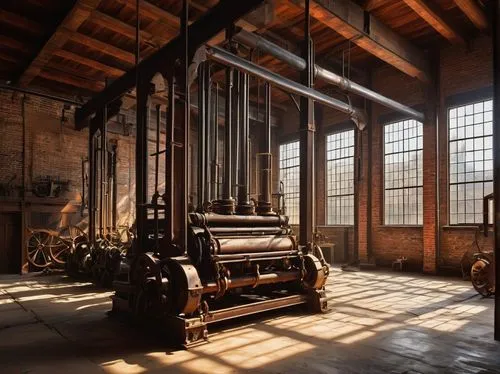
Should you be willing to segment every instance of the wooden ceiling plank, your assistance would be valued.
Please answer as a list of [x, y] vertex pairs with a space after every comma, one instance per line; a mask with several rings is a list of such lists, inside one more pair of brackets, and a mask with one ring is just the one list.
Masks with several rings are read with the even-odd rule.
[[[375, 16], [369, 14], [369, 26], [366, 30], [364, 9], [351, 1], [345, 0], [338, 0], [334, 2], [327, 0], [312, 0], [310, 10], [313, 17], [344, 37], [368, 52], [403, 72], [424, 82], [428, 81], [428, 64], [422, 51], [379, 21]], [[304, 5], [304, 0], [287, 0], [303, 9]]]
[[17, 51], [21, 52], [24, 54], [30, 54], [30, 49], [34, 48], [30, 45], [27, 45], [27, 43], [14, 39], [4, 35], [0, 35], [0, 45], [4, 46]]
[[54, 55], [77, 63], [87, 66], [91, 68], [105, 73], [113, 78], [117, 78], [125, 73], [123, 70], [110, 66], [103, 64], [99, 62], [62, 49], [54, 51]]
[[405, 3], [417, 14], [439, 33], [453, 44], [457, 44], [466, 45], [465, 38], [461, 33], [461, 32], [451, 25], [449, 20], [447, 20], [445, 15], [439, 7], [438, 5], [428, 0], [404, 0]]
[[[136, 28], [120, 20], [97, 10], [94, 10], [90, 16], [90, 20], [98, 25], [109, 29], [117, 33], [125, 36], [131, 39], [135, 40], [136, 36]], [[145, 30], [141, 30], [141, 41], [151, 43], [153, 43], [153, 35]], [[156, 44], [155, 47], [159, 47]]]
[[10, 12], [4, 9], [0, 9], [0, 18], [2, 23], [8, 24], [16, 28], [21, 29], [32, 34], [37, 35], [44, 34], [45, 30], [41, 24], [37, 22], [24, 17], [15, 13]]
[[97, 92], [101, 91], [105, 86], [104, 82], [97, 81], [93, 81], [78, 77], [67, 74], [62, 72], [58, 70], [48, 69], [44, 69], [39, 72], [38, 76], [48, 80], [59, 82], [79, 88], [83, 88], [90, 91]]
[[62, 48], [65, 43], [69, 40], [71, 33], [76, 32], [80, 26], [90, 15], [92, 10], [98, 6], [101, 0], [78, 0], [71, 10], [70, 10], [56, 30], [42, 48], [18, 80], [17, 85], [21, 87], [27, 87], [31, 82], [42, 70], [47, 64], [51, 58], [54, 51]]
[[124, 50], [101, 41], [88, 36], [81, 33], [68, 33], [71, 40], [75, 42], [96, 50], [106, 54], [126, 63], [130, 65], [135, 65], [135, 54]]
[[461, 10], [477, 28], [481, 30], [485, 30], [489, 28], [489, 23], [485, 13], [483, 9], [479, 5], [476, 0], [454, 0], [455, 3]]

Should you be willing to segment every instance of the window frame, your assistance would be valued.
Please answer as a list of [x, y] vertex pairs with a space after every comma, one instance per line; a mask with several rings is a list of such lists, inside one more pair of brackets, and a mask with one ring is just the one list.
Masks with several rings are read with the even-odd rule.
[[[447, 219], [447, 225], [454, 228], [464, 227], [476, 227], [483, 224], [482, 220], [478, 223], [459, 223], [461, 222], [451, 223], [451, 161], [451, 145], [452, 140], [450, 138], [450, 111], [459, 107], [464, 107], [470, 105], [474, 106], [476, 104], [488, 101], [492, 101], [492, 112], [493, 110], [494, 100], [493, 95], [490, 91], [487, 90], [479, 92], [479, 94], [468, 94], [461, 95], [459, 100], [448, 99], [446, 103], [446, 138], [447, 142], [446, 147], [447, 154], [446, 175], [447, 187], [446, 185]], [[468, 184], [483, 183], [483, 194], [484, 192], [484, 184], [490, 181], [483, 180], [480, 182], [456, 182], [452, 184], [457, 186], [461, 184], [465, 186]], [[476, 138], [474, 136], [470, 138], [466, 137], [460, 140], [472, 139]], [[491, 122], [494, 130], [494, 115]], [[494, 143], [492, 143], [492, 151], [494, 157]], [[491, 135], [486, 135], [493, 137], [493, 132]], [[484, 105], [483, 107], [483, 116], [484, 114]], [[493, 177], [491, 180], [493, 184]], [[458, 141], [457, 139], [452, 141]], [[468, 200], [464, 200], [465, 203]]]
[[[356, 168], [357, 134], [357, 130], [352, 126], [350, 125], [330, 130], [324, 134], [324, 140], [324, 173], [325, 177], [324, 200], [325, 212], [324, 219], [325, 225], [323, 226], [330, 227], [348, 227], [354, 227], [356, 219], [355, 189], [353, 185], [353, 194], [352, 192], [353, 200], [353, 224], [328, 224], [328, 162], [328, 136], [344, 132], [353, 131], [354, 144], [353, 163], [353, 184], [356, 183]], [[335, 195], [338, 196], [351, 196], [349, 195]]]
[[[281, 171], [282, 169], [280, 165], [281, 161], [281, 146], [287, 145], [293, 143], [299, 143], [299, 165], [298, 163], [299, 173], [298, 183], [299, 187], [299, 196], [298, 198], [299, 202], [298, 221], [299, 222], [295, 223], [290, 222], [290, 216], [287, 211], [285, 214], [289, 219], [289, 223], [290, 225], [299, 226], [300, 224], [300, 139], [295, 137], [293, 137], [288, 138], [284, 138], [279, 141], [278, 146], [278, 187], [279, 189], [279, 184], [281, 180]], [[286, 193], [285, 195], [285, 200], [286, 198]]]
[[[382, 125], [381, 138], [381, 174], [382, 178], [381, 183], [382, 186], [381, 191], [381, 202], [382, 200], [381, 209], [381, 218], [382, 226], [394, 228], [400, 227], [405, 228], [423, 228], [423, 208], [424, 204], [423, 199], [423, 189], [424, 185], [423, 176], [423, 145], [424, 141], [423, 130], [424, 123], [408, 117], [402, 117], [398, 116], [393, 118], [387, 118], [385, 122], [379, 121]], [[385, 139], [385, 132], [386, 126], [393, 124], [400, 123], [407, 121], [414, 121], [422, 126], [422, 148], [415, 151], [422, 151], [422, 183], [411, 188], [416, 188], [414, 189], [422, 188], [422, 211], [421, 215], [422, 223], [398, 223], [393, 224], [386, 222], [386, 183], [385, 156], [386, 158], [385, 148], [386, 144]], [[400, 187], [398, 188], [391, 188], [391, 190], [402, 190], [409, 187]], [[418, 222], [418, 193], [417, 191], [417, 222]], [[401, 151], [399, 153], [403, 153], [406, 151]], [[419, 166], [417, 161], [417, 168]], [[418, 180], [418, 174], [417, 176], [417, 182]], [[404, 201], [403, 206], [404, 208]]]

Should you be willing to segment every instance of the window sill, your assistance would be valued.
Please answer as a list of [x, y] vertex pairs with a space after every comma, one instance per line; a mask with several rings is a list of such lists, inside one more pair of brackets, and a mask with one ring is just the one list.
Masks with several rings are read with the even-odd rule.
[[446, 225], [442, 226], [442, 228], [444, 231], [463, 230], [467, 231], [468, 230], [478, 230], [480, 226], [478, 225]]
[[391, 228], [423, 228], [423, 225], [379, 225], [378, 228], [384, 228], [382, 229]]
[[318, 229], [325, 228], [352, 228], [355, 226], [353, 225], [318, 225], [317, 227]]

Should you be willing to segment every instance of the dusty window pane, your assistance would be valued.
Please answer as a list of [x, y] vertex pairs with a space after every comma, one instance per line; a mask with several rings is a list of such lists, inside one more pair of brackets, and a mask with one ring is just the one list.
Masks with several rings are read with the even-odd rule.
[[299, 141], [295, 141], [293, 142], [280, 145], [280, 158], [279, 162], [280, 166], [280, 181], [283, 181], [284, 187], [286, 210], [285, 214], [289, 216], [289, 222], [292, 224], [299, 224], [299, 190], [300, 186], [299, 181], [299, 163], [300, 159], [299, 154]]
[[326, 219], [327, 225], [354, 225], [354, 130], [349, 130], [328, 135], [326, 139], [327, 149], [327, 169], [326, 178], [327, 198]]
[[384, 221], [386, 225], [399, 224], [422, 225], [422, 170], [423, 124], [414, 120], [406, 120], [384, 125], [385, 152], [384, 163], [384, 180], [385, 184], [384, 205]]
[[449, 169], [450, 173], [449, 180], [450, 208], [449, 212], [450, 224], [482, 223], [482, 197], [491, 192], [488, 187], [492, 184], [493, 174], [492, 149], [492, 100], [488, 100], [455, 107], [448, 110], [449, 141]]

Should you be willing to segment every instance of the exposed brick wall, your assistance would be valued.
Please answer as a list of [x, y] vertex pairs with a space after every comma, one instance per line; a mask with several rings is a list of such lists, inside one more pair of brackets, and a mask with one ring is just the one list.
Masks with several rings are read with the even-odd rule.
[[[433, 272], [433, 257], [437, 262], [437, 267], [459, 267], [461, 256], [473, 245], [475, 234], [474, 229], [448, 228], [448, 172], [446, 106], [446, 98], [459, 93], [465, 93], [492, 85], [492, 60], [491, 39], [485, 36], [473, 41], [469, 49], [451, 46], [440, 50], [439, 71], [439, 89], [436, 108], [439, 121], [439, 196], [436, 196], [435, 180], [436, 158], [426, 151], [424, 170], [426, 171], [424, 204], [439, 197], [439, 228], [432, 227], [434, 207], [423, 207], [429, 210], [428, 219], [424, 219], [426, 227], [385, 227], [383, 220], [383, 139], [381, 117], [392, 111], [377, 104], [372, 104], [371, 117], [371, 154], [369, 154], [368, 135], [366, 131], [361, 135], [361, 161], [359, 193], [360, 202], [359, 215], [358, 246], [361, 259], [367, 262], [370, 251], [375, 262], [380, 265], [388, 265], [398, 256], [408, 256], [411, 268]], [[0, 183], [5, 183], [15, 174], [14, 185], [22, 185], [23, 166], [28, 197], [34, 177], [49, 175], [70, 181], [69, 191], [64, 198], [78, 201], [81, 188], [81, 159], [87, 155], [87, 132], [73, 131], [72, 111], [66, 113], [67, 120], [61, 125], [62, 104], [28, 95], [25, 104], [26, 142], [23, 146], [22, 96], [6, 91], [0, 91]], [[328, 109], [317, 110], [316, 155], [316, 219], [319, 230], [329, 242], [340, 242], [345, 228], [325, 226], [325, 135], [347, 119], [343, 115]], [[371, 80], [372, 89], [408, 105], [424, 105], [429, 101], [426, 85], [388, 66], [373, 70]], [[134, 152], [135, 140], [133, 136], [109, 135], [118, 141], [118, 166], [117, 179], [118, 185], [119, 223], [131, 223], [134, 218], [135, 190], [134, 182], [135, 170]], [[298, 138], [299, 113], [291, 106], [282, 119], [282, 126], [273, 129], [273, 190], [277, 191], [279, 182], [278, 147], [281, 142]], [[433, 152], [436, 145], [436, 129], [430, 124], [424, 132], [424, 148]], [[149, 166], [149, 196], [153, 193], [153, 177], [154, 163], [152, 157]], [[349, 252], [353, 253], [355, 237], [353, 229], [349, 228]], [[196, 138], [193, 133], [192, 161], [196, 161]], [[485, 248], [491, 248], [492, 237], [480, 241]], [[371, 191], [371, 211], [367, 208], [368, 192]], [[164, 174], [160, 173], [160, 194], [163, 188]], [[255, 195], [255, 183], [253, 170], [251, 192]], [[192, 175], [193, 192], [196, 187], [196, 175]], [[160, 157], [160, 171], [164, 166], [164, 158]], [[151, 141], [148, 153], [153, 153], [154, 147]], [[255, 155], [258, 145], [257, 140], [253, 145]], [[438, 248], [432, 245], [439, 236]], [[150, 131], [150, 140], [154, 139], [154, 131]], [[372, 226], [368, 228], [368, 216]], [[252, 156], [252, 166], [256, 162]], [[372, 175], [369, 179], [368, 167]]]
[[[441, 50], [439, 56], [438, 88], [436, 100], [429, 98], [428, 86], [388, 66], [377, 68], [372, 72], [371, 85], [374, 90], [410, 106], [421, 106], [421, 110], [428, 112], [436, 111], [439, 123], [439, 156], [435, 153], [437, 141], [435, 121], [426, 121], [424, 132], [424, 211], [425, 227], [401, 227], [385, 226], [383, 220], [383, 136], [381, 119], [385, 116], [391, 114], [391, 110], [374, 103], [371, 112], [371, 154], [368, 153], [368, 131], [362, 133], [359, 196], [360, 200], [358, 238], [358, 251], [362, 261], [369, 261], [368, 254], [371, 250], [375, 263], [387, 267], [396, 257], [404, 256], [409, 259], [410, 268], [430, 272], [438, 271], [440, 267], [459, 269], [461, 259], [465, 251], [469, 249], [474, 241], [475, 228], [447, 228], [448, 220], [448, 175], [446, 98], [453, 95], [492, 86], [492, 57], [491, 40], [487, 35], [473, 41], [468, 49], [450, 46]], [[344, 122], [344, 117], [336, 112], [326, 110], [321, 113], [320, 119], [317, 123], [316, 144], [316, 178], [317, 225], [325, 224], [325, 136], [329, 131], [323, 127]], [[298, 114], [291, 109], [284, 118], [283, 125], [276, 133], [274, 144], [276, 156], [278, 143], [298, 137]], [[334, 238], [342, 232], [342, 228], [321, 226], [318, 230], [328, 236]], [[492, 236], [486, 239], [481, 238], [480, 245], [487, 249], [492, 247]], [[439, 197], [436, 191], [436, 169], [439, 163]], [[439, 200], [439, 229], [435, 224], [437, 219], [435, 203]], [[274, 180], [277, 184], [278, 163], [275, 155]], [[368, 190], [371, 190], [371, 213], [367, 209]], [[367, 214], [371, 214], [371, 227], [368, 227]], [[368, 177], [368, 167], [371, 167], [371, 181]]]
[[[60, 199], [45, 198], [43, 204], [64, 206], [64, 202], [74, 206], [79, 206], [81, 200], [82, 180], [81, 173], [82, 159], [87, 157], [88, 131], [75, 131], [73, 120], [74, 112], [70, 109], [65, 110], [65, 121], [61, 122], [63, 104], [50, 100], [30, 95], [13, 95], [11, 91], [0, 90], [0, 167], [0, 183], [6, 183], [12, 176], [17, 175], [13, 183], [17, 187], [15, 194], [11, 199], [20, 198], [23, 172], [23, 125], [22, 108], [24, 99], [24, 116], [26, 135], [24, 166], [25, 170], [25, 196], [28, 201], [33, 200], [26, 223], [27, 226], [46, 221], [38, 218], [38, 210], [47, 210], [37, 206], [43, 202], [35, 199], [32, 192], [32, 184], [38, 177], [49, 176], [65, 181], [69, 181], [68, 190], [63, 192]], [[135, 138], [110, 133], [109, 138], [117, 141], [117, 164], [118, 224], [130, 224], [134, 221], [135, 188], [134, 184], [135, 172], [134, 154]], [[72, 210], [71, 219], [61, 213], [49, 222], [59, 225], [68, 222], [76, 223], [87, 219], [80, 217], [79, 210]]]

